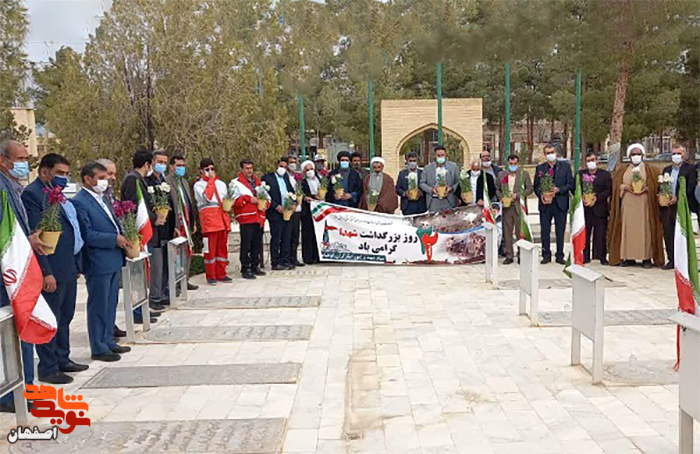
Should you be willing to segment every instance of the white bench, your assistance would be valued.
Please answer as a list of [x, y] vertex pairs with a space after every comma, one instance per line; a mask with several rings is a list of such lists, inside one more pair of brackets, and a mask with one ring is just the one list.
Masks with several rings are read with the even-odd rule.
[[571, 365], [581, 365], [581, 334], [593, 341], [593, 363], [592, 372], [593, 384], [602, 383], [603, 373], [604, 327], [604, 307], [605, 291], [603, 275], [580, 265], [571, 265], [568, 270], [572, 275], [572, 330], [571, 353]]
[[486, 282], [491, 282], [494, 289], [498, 289], [498, 234], [496, 225], [490, 223], [484, 222], [486, 240], [485, 261], [485, 278]]
[[520, 272], [519, 287], [519, 315], [527, 315], [526, 308], [527, 299], [530, 298], [530, 311], [529, 315], [530, 321], [530, 326], [538, 325], [539, 282], [539, 250], [541, 247], [526, 240], [521, 239], [515, 243], [519, 250], [519, 257], [520, 263], [519, 268]]
[[679, 390], [679, 454], [693, 454], [693, 428], [694, 420], [700, 420], [700, 317], [683, 312], [678, 312], [669, 318], [681, 327], [681, 352]]

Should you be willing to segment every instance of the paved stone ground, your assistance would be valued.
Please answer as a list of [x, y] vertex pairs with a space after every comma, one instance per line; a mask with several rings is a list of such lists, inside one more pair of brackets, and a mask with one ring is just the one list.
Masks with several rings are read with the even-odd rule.
[[[90, 407], [91, 428], [60, 436], [60, 442], [37, 442], [14, 445], [11, 452], [121, 452], [458, 453], [677, 453], [677, 375], [672, 369], [675, 357], [675, 329], [673, 325], [630, 325], [605, 328], [605, 385], [593, 387], [589, 373], [582, 367], [570, 367], [570, 327], [564, 326], [530, 328], [528, 319], [517, 315], [518, 292], [510, 285], [496, 291], [483, 281], [483, 265], [430, 267], [353, 266], [327, 265], [276, 273], [252, 282], [236, 278], [232, 284], [202, 288], [189, 296], [194, 299], [217, 302], [213, 306], [166, 311], [154, 330], [197, 328], [198, 342], [136, 343], [120, 362], [108, 364], [89, 361], [84, 306], [78, 310], [72, 329], [77, 340], [72, 358], [92, 366], [65, 389], [68, 394], [81, 394]], [[267, 364], [301, 363], [299, 375], [284, 383], [257, 383], [252, 372], [244, 384], [204, 383], [194, 377], [188, 386], [89, 388], [85, 384], [106, 368], [133, 368], [134, 374], [147, 374], [146, 366], [235, 366], [259, 370]], [[608, 276], [607, 309], [618, 311], [664, 311], [677, 306], [672, 271], [603, 267], [591, 265]], [[245, 325], [312, 326], [309, 339], [269, 339], [213, 336], [211, 342], [202, 342], [202, 333]], [[542, 312], [570, 311], [571, 291], [562, 281], [561, 266], [549, 264], [540, 273], [548, 284], [540, 292]], [[9, 450], [5, 435], [15, 424], [13, 416], [0, 413], [0, 453]], [[517, 266], [500, 267], [502, 281], [518, 279]], [[590, 366], [591, 344], [584, 340], [583, 363]], [[263, 299], [249, 305], [240, 302], [247, 296]], [[220, 302], [227, 297], [235, 297], [230, 308]], [[32, 418], [32, 423], [45, 428], [48, 422]], [[85, 290], [81, 282], [79, 298], [84, 302]]]

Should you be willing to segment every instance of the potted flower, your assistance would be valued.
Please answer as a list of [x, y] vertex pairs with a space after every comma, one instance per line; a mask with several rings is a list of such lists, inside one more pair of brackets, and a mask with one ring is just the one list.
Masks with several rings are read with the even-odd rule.
[[471, 203], [473, 199], [473, 189], [471, 184], [470, 171], [466, 169], [462, 169], [460, 173], [460, 177], [461, 197], [464, 203], [467, 204]]
[[632, 189], [635, 194], [641, 194], [643, 190], [644, 186], [644, 181], [641, 175], [641, 171], [640, 167], [634, 167], [632, 170]]
[[418, 176], [417, 172], [410, 172], [407, 177], [408, 183], [408, 199], [412, 201], [418, 200]]
[[263, 182], [263, 183], [255, 188], [256, 196], [258, 200], [258, 211], [264, 211], [268, 209], [270, 199], [269, 192], [270, 186]]
[[62, 232], [62, 225], [60, 215], [61, 204], [66, 200], [62, 192], [63, 188], [59, 186], [49, 189], [44, 187], [45, 199], [44, 206], [41, 219], [36, 228], [41, 230], [40, 237], [41, 241], [46, 244], [45, 250], [48, 256], [53, 254]]
[[379, 196], [379, 192], [375, 190], [371, 190], [369, 194], [368, 195], [368, 210], [371, 211], [375, 211], [378, 201]]
[[659, 188], [659, 193], [658, 197], [660, 206], [664, 207], [669, 206], [673, 197], [672, 190], [672, 185], [673, 179], [671, 175], [667, 173], [658, 176]]
[[296, 196], [294, 193], [288, 192], [283, 202], [283, 218], [285, 221], [289, 221], [296, 207]]
[[512, 202], [512, 196], [508, 182], [508, 177], [507, 175], [500, 181], [501, 199], [501, 203], [504, 208], [510, 207]]
[[122, 226], [123, 235], [129, 243], [129, 247], [125, 251], [127, 257], [133, 259], [139, 257], [141, 248], [141, 239], [138, 230], [136, 219], [136, 205], [130, 201], [122, 201], [124, 202], [115, 201], [113, 204], [113, 209]]
[[320, 183], [317, 195], [320, 200], [325, 200], [327, 193], [329, 182], [328, 172], [325, 168], [319, 172], [321, 178]]
[[595, 205], [596, 197], [594, 191], [594, 183], [597, 176], [586, 173], [582, 174], [582, 181], [583, 201], [584, 205], [589, 207]]
[[224, 198], [222, 202], [222, 207], [225, 212], [231, 212], [234, 202], [234, 197], [233, 197], [235, 186], [235, 180], [232, 180], [229, 184], [227, 188], [226, 196]]
[[148, 191], [151, 196], [151, 198], [153, 209], [157, 215], [157, 220], [160, 223], [164, 223], [170, 210], [170, 186], [164, 182], [156, 186], [148, 186]]
[[554, 190], [554, 172], [551, 167], [545, 174], [542, 170], [539, 173], [540, 182], [539, 186], [542, 196], [542, 200], [543, 204], [547, 205], [551, 204], [553, 200], [555, 195]]
[[442, 199], [447, 196], [447, 185], [446, 178], [447, 170], [443, 167], [438, 167], [436, 174], [437, 178], [436, 179], [436, 189], [438, 197]]
[[335, 174], [331, 179], [332, 184], [334, 189], [334, 195], [336, 200], [340, 200], [344, 197], [345, 192], [344, 188], [342, 184], [342, 176], [339, 174]]

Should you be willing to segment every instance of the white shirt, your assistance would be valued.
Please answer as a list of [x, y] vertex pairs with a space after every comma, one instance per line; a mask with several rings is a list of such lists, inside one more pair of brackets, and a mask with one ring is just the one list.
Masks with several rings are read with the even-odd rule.
[[86, 187], [85, 188], [88, 193], [95, 198], [100, 205], [107, 214], [109, 218], [112, 222], [118, 233], [119, 229], [115, 220], [111, 212], [105, 203], [104, 204], [103, 196]]

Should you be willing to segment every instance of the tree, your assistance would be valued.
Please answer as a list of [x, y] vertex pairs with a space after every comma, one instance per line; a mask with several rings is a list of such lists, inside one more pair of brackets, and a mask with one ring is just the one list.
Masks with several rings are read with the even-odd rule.
[[27, 11], [21, 0], [3, 0], [0, 5], [0, 140], [5, 140], [17, 137], [20, 132], [16, 127], [13, 116], [10, 110], [16, 103], [24, 101], [26, 97], [23, 89], [27, 68], [26, 55], [23, 50], [23, 45], [28, 29]]

